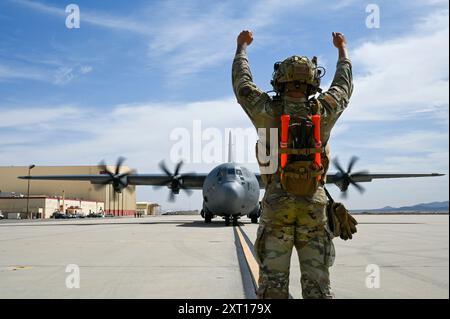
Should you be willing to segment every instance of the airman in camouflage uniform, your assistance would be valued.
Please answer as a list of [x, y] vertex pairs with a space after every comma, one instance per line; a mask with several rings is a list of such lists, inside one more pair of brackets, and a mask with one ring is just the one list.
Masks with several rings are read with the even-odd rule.
[[[292, 249], [296, 248], [300, 264], [302, 293], [303, 298], [332, 298], [329, 275], [329, 267], [333, 265], [335, 253], [331, 234], [328, 230], [326, 212], [327, 198], [323, 187], [324, 179], [313, 196], [295, 196], [283, 190], [276, 173], [271, 176], [266, 176], [266, 189], [262, 204], [263, 210], [255, 244], [255, 249], [260, 267], [260, 276], [257, 294], [258, 298], [289, 298], [289, 274]], [[238, 101], [253, 123], [256, 128], [267, 128], [279, 119], [280, 107], [268, 94], [262, 91], [254, 84], [248, 62], [246, 48], [253, 40], [251, 31], [242, 31], [237, 40], [237, 49], [232, 68], [232, 81], [234, 92]], [[340, 33], [333, 33], [333, 43], [339, 52], [336, 72], [329, 90], [320, 94], [317, 98], [322, 106], [320, 110], [321, 120], [321, 133], [322, 145], [326, 146], [333, 126], [348, 104], [353, 89], [351, 62], [348, 57], [345, 37]], [[282, 103], [285, 113], [294, 115], [309, 107], [307, 93], [290, 90], [289, 94], [281, 91]], [[325, 168], [325, 174], [328, 167], [328, 163]]]

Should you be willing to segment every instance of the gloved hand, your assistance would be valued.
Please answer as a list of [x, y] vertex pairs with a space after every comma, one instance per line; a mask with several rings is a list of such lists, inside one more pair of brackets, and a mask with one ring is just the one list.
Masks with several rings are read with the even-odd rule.
[[238, 34], [237, 43], [239, 45], [249, 45], [252, 43], [253, 39], [253, 34], [251, 31], [245, 30], [241, 32], [240, 32], [239, 36]]
[[339, 234], [340, 238], [344, 240], [352, 239], [352, 234], [357, 233], [356, 225], [358, 224], [355, 218], [350, 215], [348, 211], [342, 203], [335, 202], [333, 205], [333, 213], [337, 220], [336, 227], [336, 233]]

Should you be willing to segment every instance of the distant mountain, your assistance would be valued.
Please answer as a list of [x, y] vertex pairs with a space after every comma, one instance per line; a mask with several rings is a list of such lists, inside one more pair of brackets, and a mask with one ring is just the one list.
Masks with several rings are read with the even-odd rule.
[[377, 212], [449, 212], [449, 201], [444, 201], [442, 202], [421, 203], [416, 205], [410, 206], [395, 207], [387, 206], [379, 209], [359, 210], [356, 211]]

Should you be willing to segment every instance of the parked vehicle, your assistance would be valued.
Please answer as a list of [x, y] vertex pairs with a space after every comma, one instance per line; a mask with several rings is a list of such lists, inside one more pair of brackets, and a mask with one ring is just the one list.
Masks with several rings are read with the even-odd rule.
[[88, 218], [104, 218], [105, 216], [104, 214], [100, 213], [91, 213], [86, 216]]
[[62, 213], [60, 212], [54, 212], [51, 217], [51, 218], [58, 219], [66, 219], [70, 218], [70, 216]]

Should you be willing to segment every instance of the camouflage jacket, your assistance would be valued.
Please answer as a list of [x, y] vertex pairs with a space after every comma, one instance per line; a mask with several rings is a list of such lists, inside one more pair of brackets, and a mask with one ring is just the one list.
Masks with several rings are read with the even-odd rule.
[[[249, 117], [256, 129], [274, 127], [274, 123], [278, 123], [280, 111], [280, 103], [276, 103], [268, 94], [260, 89], [254, 84], [248, 61], [246, 52], [244, 51], [236, 54], [233, 62], [232, 71], [232, 83], [234, 92], [238, 102], [242, 107]], [[327, 91], [320, 94], [317, 98], [321, 105], [321, 135], [322, 143], [325, 147], [329, 139], [331, 131], [336, 122], [347, 106], [353, 90], [352, 69], [351, 61], [348, 59], [340, 59], [337, 63], [335, 75], [330, 87]], [[284, 99], [281, 103], [284, 114], [301, 115], [309, 111], [309, 104], [306, 99]]]

